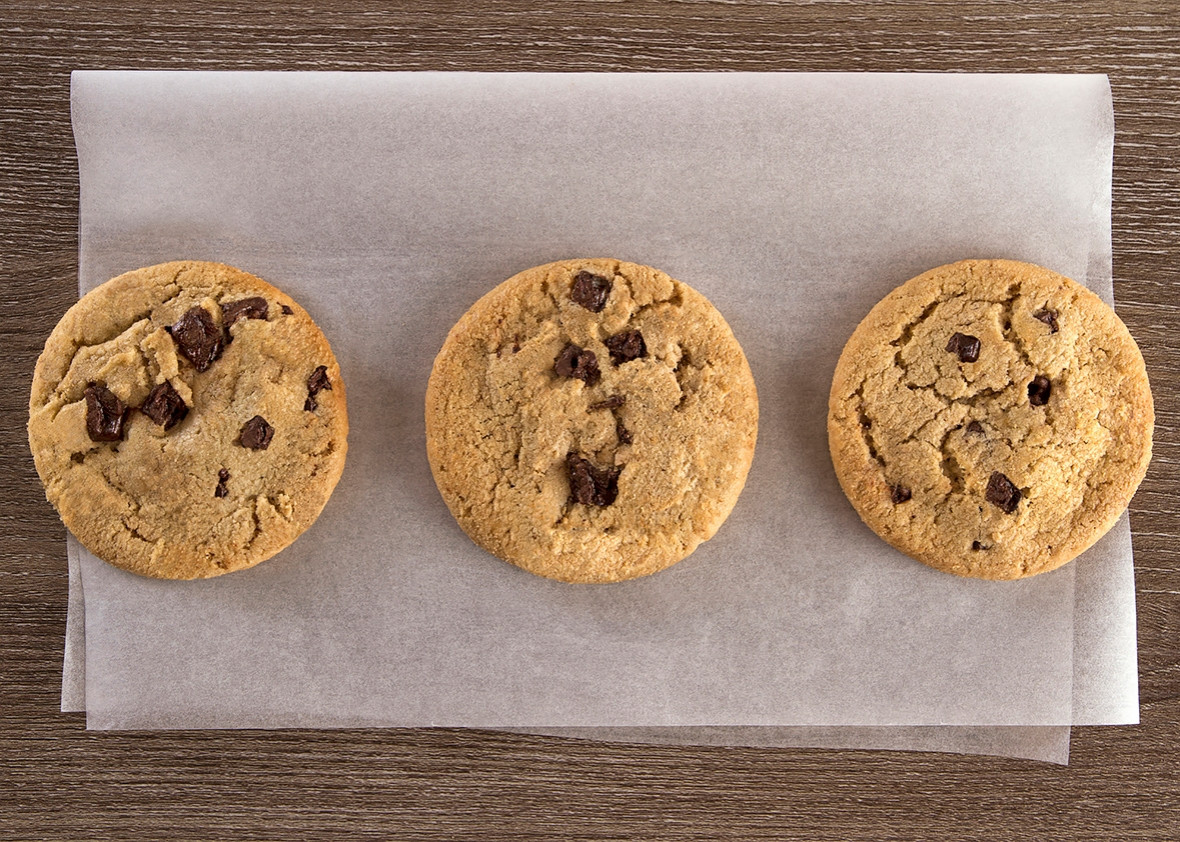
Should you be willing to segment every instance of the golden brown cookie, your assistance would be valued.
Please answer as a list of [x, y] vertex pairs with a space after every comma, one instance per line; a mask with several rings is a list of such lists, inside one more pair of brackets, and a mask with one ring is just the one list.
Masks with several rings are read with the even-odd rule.
[[590, 259], [552, 263], [522, 272], [485, 295], [455, 324], [435, 362], [426, 394], [427, 452], [439, 491], [462, 528], [480, 547], [535, 574], [568, 582], [613, 582], [653, 573], [678, 562], [715, 533], [737, 502], [753, 456], [757, 430], [757, 395], [748, 363], [727, 322], [701, 294], [655, 269], [614, 260]]
[[1146, 471], [1151, 452], [1153, 408], [1143, 357], [1123, 323], [1096, 295], [1070, 279], [1040, 267], [1008, 260], [969, 260], [930, 270], [897, 288], [875, 306], [849, 339], [837, 365], [830, 395], [828, 427], [831, 454], [841, 486], [866, 524], [899, 550], [939, 570], [986, 579], [1016, 579], [1051, 570], [1073, 559], [1100, 538], [1124, 511]]
[[95, 555], [123, 569], [156, 578], [202, 579], [251, 566], [281, 551], [315, 521], [344, 469], [348, 426], [344, 385], [330, 346], [309, 315], [288, 296], [259, 278], [225, 265], [192, 261], [161, 264], [126, 273], [92, 290], [67, 312], [50, 336], [36, 366], [30, 400], [29, 441], [47, 496], [71, 531]]

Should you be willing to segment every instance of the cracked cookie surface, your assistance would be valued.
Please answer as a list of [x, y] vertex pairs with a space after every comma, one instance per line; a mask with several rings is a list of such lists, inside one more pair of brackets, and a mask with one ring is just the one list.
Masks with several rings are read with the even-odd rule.
[[755, 448], [758, 404], [753, 378], [741, 348], [724, 318], [702, 295], [656, 269], [613, 260], [589, 259], [557, 262], [521, 272], [484, 296], [453, 326], [435, 362], [426, 398], [427, 452], [438, 489], [459, 524], [475, 542], [493, 554], [538, 575], [569, 582], [613, 582], [650, 574], [676, 563], [713, 535], [733, 508], [745, 482]]
[[1102, 536], [1126, 508], [1145, 473], [1151, 454], [1153, 406], [1143, 359], [1127, 329], [1110, 308], [1084, 286], [1041, 267], [1009, 260], [969, 260], [933, 269], [903, 284], [879, 302], [852, 334], [838, 362], [830, 394], [828, 427], [831, 455], [842, 488], [865, 523], [899, 550], [939, 570], [986, 579], [1016, 579], [1051, 570], [1073, 559]]
[[284, 293], [260, 279], [229, 266], [203, 262], [173, 262], [128, 272], [92, 290], [67, 312], [48, 339], [36, 366], [30, 399], [29, 441], [47, 496], [73, 534], [95, 555], [118, 567], [147, 576], [175, 579], [205, 578], [255, 565], [287, 546], [315, 521], [343, 472], [348, 427], [344, 385], [328, 342], [308, 314]]

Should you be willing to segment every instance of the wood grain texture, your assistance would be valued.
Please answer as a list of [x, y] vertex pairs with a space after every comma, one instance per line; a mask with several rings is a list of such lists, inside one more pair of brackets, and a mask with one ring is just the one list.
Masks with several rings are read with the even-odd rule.
[[[0, 458], [6, 480], [0, 488], [0, 839], [118, 838], [319, 839], [712, 839], [1163, 840], [1180, 838], [1180, 788], [1175, 771], [1180, 734], [1180, 506], [1176, 501], [1178, 468], [1180, 169], [1180, 13], [1169, 2], [753, 2], [717, 0], [414, 3], [381, 12], [362, 2], [284, 3], [262, 0], [240, 10], [224, 3], [172, 3], [136, 10], [115, 2], [0, 3], [0, 340], [7, 386], [0, 390]], [[67, 588], [61, 525], [43, 495], [23, 440], [28, 388], [40, 344], [76, 295], [77, 173], [69, 120], [69, 71], [74, 68], [616, 70], [774, 70], [1102, 72], [1110, 75], [1115, 100], [1114, 261], [1118, 310], [1144, 349], [1157, 401], [1156, 459], [1132, 507], [1139, 613], [1142, 720], [1136, 728], [1076, 728], [1071, 766], [928, 754], [628, 746], [469, 731], [425, 730], [87, 734], [82, 717], [57, 712]]]

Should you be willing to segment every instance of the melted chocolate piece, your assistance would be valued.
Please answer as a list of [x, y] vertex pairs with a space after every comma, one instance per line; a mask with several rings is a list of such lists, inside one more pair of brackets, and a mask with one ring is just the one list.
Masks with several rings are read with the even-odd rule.
[[281, 304], [281, 310], [284, 315], [292, 315], [294, 311], [293, 311], [291, 307], [285, 304]]
[[647, 355], [647, 349], [641, 333], [637, 330], [627, 330], [606, 339], [604, 343], [608, 349], [613, 365], [617, 366], [621, 364]]
[[912, 498], [912, 492], [909, 488], [898, 485], [890, 487], [891, 495], [891, 501], [896, 505], [908, 501]]
[[267, 450], [275, 429], [261, 416], [256, 415], [242, 426], [239, 437], [239, 443], [244, 447], [255, 450]]
[[588, 409], [591, 411], [606, 409], [614, 409], [623, 406], [625, 402], [625, 397], [621, 395], [613, 395], [605, 399], [589, 405]]
[[993, 472], [990, 476], [985, 495], [985, 499], [1006, 513], [1010, 514], [1015, 512], [1022, 496], [1020, 491], [1007, 476], [999, 472]]
[[203, 307], [193, 306], [176, 323], [166, 329], [170, 334], [177, 346], [179, 353], [191, 362], [198, 372], [204, 372], [220, 356], [223, 349], [223, 333], [215, 324], [213, 318]]
[[264, 297], [250, 297], [229, 303], [222, 304], [223, 325], [227, 332], [229, 327], [241, 318], [266, 320], [268, 316], [268, 303]]
[[1059, 327], [1058, 322], [1058, 312], [1048, 308], [1043, 308], [1033, 313], [1033, 317], [1050, 327], [1050, 334], [1058, 332]]
[[603, 507], [612, 504], [617, 496], [617, 483], [622, 467], [618, 466], [600, 470], [587, 460], [572, 452], [567, 455], [566, 461], [569, 478], [572, 502]]
[[595, 354], [591, 351], [583, 349], [571, 343], [566, 345], [556, 359], [554, 365], [554, 371], [560, 376], [580, 379], [588, 385], [592, 386], [596, 384], [600, 378], [600, 372]]
[[986, 550], [990, 549], [990, 546], [985, 545], [978, 541], [973, 541], [971, 547], [972, 551], [979, 551]]
[[89, 438], [96, 442], [109, 442], [118, 441], [123, 438], [123, 428], [129, 410], [116, 395], [103, 385], [92, 382], [85, 387], [84, 394], [86, 405], [86, 427]]
[[980, 340], [976, 337], [956, 332], [950, 338], [945, 348], [946, 351], [957, 354], [961, 362], [968, 363], [978, 361], [981, 345]]
[[621, 420], [617, 420], [616, 423], [616, 433], [618, 440], [621, 444], [632, 444], [633, 439], [631, 433], [626, 429]]
[[75, 452], [71, 454], [71, 461], [76, 464], [83, 464], [85, 460], [85, 454], [81, 452]]
[[332, 385], [326, 373], [326, 366], [321, 365], [316, 368], [308, 378], [307, 382], [308, 394], [304, 407], [305, 411], [314, 411], [318, 406], [315, 396], [322, 390], [332, 390]]
[[985, 435], [985, 429], [979, 421], [973, 419], [966, 427], [966, 434]]
[[1028, 384], [1028, 391], [1029, 401], [1032, 406], [1043, 406], [1047, 404], [1050, 398], [1052, 389], [1051, 381], [1046, 376], [1038, 375]]
[[165, 381], [153, 388], [139, 410], [157, 424], [168, 430], [177, 424], [187, 415], [189, 408], [169, 382]]
[[228, 490], [226, 484], [230, 476], [229, 471], [223, 467], [218, 474], [218, 483], [215, 489], [214, 496], [217, 498], [225, 498], [228, 494]]
[[583, 270], [574, 277], [570, 293], [570, 299], [577, 304], [593, 312], [601, 312], [604, 308], [612, 287], [611, 279]]

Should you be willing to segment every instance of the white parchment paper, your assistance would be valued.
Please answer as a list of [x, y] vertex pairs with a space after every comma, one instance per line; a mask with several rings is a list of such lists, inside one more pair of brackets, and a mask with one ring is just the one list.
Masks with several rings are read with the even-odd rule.
[[[1077, 636], [1092, 719], [1134, 721], [1134, 620], [1126, 523], [1076, 564], [1022, 583], [979, 583], [938, 574], [895, 553], [861, 525], [833, 478], [823, 429], [827, 389], [838, 352], [858, 320], [894, 285], [931, 266], [968, 256], [1007, 256], [1041, 263], [1087, 283], [1110, 300], [1110, 95], [1104, 76], [1042, 77], [719, 74], [636, 75], [75, 73], [73, 103], [81, 176], [81, 290], [133, 267], [180, 257], [222, 260], [264, 276], [306, 305], [331, 339], [348, 383], [352, 426], [347, 472], [320, 521], [290, 549], [261, 567], [205, 583], [140, 580], [81, 553], [78, 567], [85, 594], [85, 703], [91, 728], [446, 725], [540, 729], [753, 726], [1067, 726], [1075, 720], [1074, 595], [1102, 595], [1102, 605], [1079, 602]], [[540, 580], [482, 554], [454, 524], [432, 485], [423, 447], [422, 400], [431, 361], [451, 323], [490, 286], [533, 264], [577, 255], [607, 255], [656, 265], [707, 294], [728, 318], [750, 359], [762, 398], [762, 428], [751, 480], [729, 523], [691, 558], [658, 576], [619, 585], [576, 587]]]

